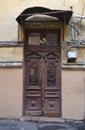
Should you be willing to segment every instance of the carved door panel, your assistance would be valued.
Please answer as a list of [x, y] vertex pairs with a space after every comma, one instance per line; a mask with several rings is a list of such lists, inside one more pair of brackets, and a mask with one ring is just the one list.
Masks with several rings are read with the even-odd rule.
[[26, 80], [25, 97], [25, 111], [26, 115], [38, 115], [55, 116], [60, 116], [60, 67], [59, 69], [60, 63], [59, 58], [56, 52], [41, 51], [37, 50], [39, 51], [34, 50], [36, 51], [28, 51], [28, 53], [26, 57], [26, 78], [25, 76]]
[[61, 111], [60, 104], [60, 66], [59, 68], [60, 64], [59, 58], [56, 53], [50, 53], [48, 54], [44, 57], [44, 74], [45, 76], [43, 80], [43, 114], [49, 116], [60, 116]]
[[42, 113], [42, 101], [41, 96], [42, 98], [41, 89], [42, 91], [41, 84], [41, 56], [38, 54], [34, 52], [29, 53], [31, 52], [29, 52], [27, 55], [26, 66], [26, 82], [25, 97], [26, 95], [25, 102], [25, 109], [26, 115], [41, 115]]

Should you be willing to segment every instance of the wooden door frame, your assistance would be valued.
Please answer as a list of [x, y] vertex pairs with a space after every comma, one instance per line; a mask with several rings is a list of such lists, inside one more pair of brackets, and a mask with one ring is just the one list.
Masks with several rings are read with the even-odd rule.
[[[26, 101], [25, 93], [26, 89], [25, 91], [26, 83], [26, 78], [25, 80], [26, 73], [26, 69], [25, 71], [26, 67], [26, 49], [29, 50], [30, 49], [34, 50], [35, 47], [31, 46], [29, 48], [28, 42], [27, 44], [28, 38], [27, 40], [28, 29], [24, 29], [24, 38], [25, 36], [24, 46], [23, 53], [24, 51], [23, 56], [24, 63], [23, 66], [23, 104], [22, 108], [23, 114], [22, 112], [23, 116], [27, 115], [25, 113], [25, 99]], [[60, 60], [59, 61], [60, 67], [59, 71], [60, 69], [60, 83], [59, 81], [60, 88], [60, 116], [58, 117], [61, 117], [62, 113], [61, 109], [62, 105], [61, 104], [62, 104], [61, 95], [62, 97], [61, 92], [61, 43], [60, 45], [61, 41], [61, 30], [59, 29], [30, 29], [30, 32], [38, 32], [36, 31], [40, 32], [45, 30], [45, 32], [59, 32], [59, 37], [58, 35], [59, 41], [59, 46], [55, 48], [58, 48], [56, 49], [55, 50], [53, 46], [51, 49], [52, 50], [58, 51], [56, 50], [59, 49], [60, 53]], [[44, 47], [37, 46], [37, 50], [40, 50], [41, 47], [41, 51], [42, 50], [47, 48], [48, 51], [50, 48], [51, 47], [42, 46]]]

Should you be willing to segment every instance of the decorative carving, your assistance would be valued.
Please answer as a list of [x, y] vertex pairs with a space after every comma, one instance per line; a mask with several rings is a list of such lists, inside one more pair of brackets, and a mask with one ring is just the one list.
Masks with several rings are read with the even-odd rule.
[[59, 59], [59, 53], [56, 54], [52, 52], [49, 53], [43, 57], [46, 59]]
[[36, 101], [31, 101], [31, 105], [34, 106], [36, 106]]
[[27, 60], [32, 59], [40, 59], [41, 57], [41, 55], [35, 52], [33, 52], [31, 53], [26, 55]]
[[54, 101], [50, 101], [49, 103], [49, 107], [54, 107]]

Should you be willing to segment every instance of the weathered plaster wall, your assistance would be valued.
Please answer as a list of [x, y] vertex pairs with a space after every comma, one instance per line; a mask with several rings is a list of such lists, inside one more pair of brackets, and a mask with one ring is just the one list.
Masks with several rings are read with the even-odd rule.
[[[18, 34], [18, 24], [15, 19], [24, 9], [35, 6], [42, 6], [53, 9], [70, 9], [70, 6], [73, 6], [74, 15], [81, 15], [82, 13], [83, 6], [85, 1], [83, 0], [52, 0], [39, 0], [33, 1], [35, 0], [30, 0], [30, 2], [27, 0], [0, 0], [0, 41], [14, 41], [21, 40], [21, 38], [17, 36], [21, 34]], [[0, 68], [0, 114], [0, 118], [3, 117], [14, 118], [18, 118], [22, 116], [22, 112], [23, 92], [23, 72], [22, 68]], [[62, 73], [62, 83], [61, 87], [62, 91], [62, 116], [63, 118], [72, 119], [84, 119], [85, 107], [85, 81], [85, 71], [83, 70], [63, 70]], [[19, 48], [9, 47], [11, 48], [1, 47], [0, 50], [0, 61], [23, 61], [23, 49], [19, 47]], [[85, 54], [84, 56], [85, 50], [85, 49], [81, 49], [83, 50], [78, 50], [80, 51], [79, 56], [79, 62], [81, 62], [85, 60]], [[85, 24], [85, 20], [82, 20], [82, 27], [81, 25], [82, 30], [81, 32], [83, 38], [85, 35], [85, 30], [84, 28]], [[67, 35], [68, 31], [67, 29], [65, 30], [66, 34], [65, 35], [67, 41]], [[76, 22], [79, 22], [79, 19], [76, 19]], [[85, 11], [83, 11], [83, 15], [85, 15]], [[13, 42], [9, 43], [11, 44]], [[82, 61], [81, 59], [82, 56]]]
[[20, 12], [20, 1], [18, 0], [13, 1], [9, 0], [4, 1], [6, 0], [1, 0], [0, 3], [0, 42], [2, 40], [3, 41], [7, 40], [8, 41], [13, 40], [17, 40], [18, 36], [18, 25], [16, 21], [15, 20], [17, 16]]
[[[70, 6], [73, 6], [73, 16], [78, 15], [85, 15], [84, 3], [85, 1], [83, 0], [68, 0], [70, 1], [66, 0], [60, 0], [62, 1], [54, 0], [55, 1], [49, 0], [49, 4], [48, 5], [48, 1], [44, 0], [36, 0], [38, 1], [31, 0], [30, 2], [27, 0], [14, 0], [16, 1], [8, 0], [0, 0], [0, 41], [10, 41], [10, 42], [19, 40], [23, 40], [23, 36], [21, 32], [22, 29], [18, 28], [18, 23], [16, 22], [16, 18], [24, 9], [35, 6], [42, 6], [53, 9], [70, 9]], [[80, 26], [79, 27], [83, 29], [80, 31], [81, 37], [84, 37], [85, 35], [85, 30], [84, 32], [85, 28], [84, 29], [85, 25], [85, 19], [82, 19], [81, 23], [83, 24]], [[7, 51], [5, 52], [7, 53], [5, 53], [3, 48], [1, 48], [0, 48], [1, 60], [7, 59], [3, 57], [8, 57]], [[20, 52], [21, 48], [17, 48], [19, 49], [14, 49], [18, 51], [17, 52], [15, 51], [14, 52], [9, 54], [11, 57], [11, 54], [16, 56], [17, 53], [17, 56], [17, 61], [19, 56], [20, 58], [21, 53], [19, 53], [18, 52]], [[64, 40], [68, 40], [68, 28], [66, 25], [64, 33], [65, 32], [64, 36], [65, 36]], [[75, 21], [79, 24], [80, 23], [80, 19], [77, 18], [73, 21]], [[18, 29], [20, 29], [20, 32], [18, 32]], [[81, 61], [82, 58], [78, 60], [79, 61]], [[11, 52], [13, 49], [10, 48]], [[12, 58], [7, 58], [10, 59]], [[10, 44], [12, 44], [11, 42]], [[2, 52], [1, 50], [2, 49]], [[13, 58], [12, 59], [13, 61]]]
[[[74, 15], [81, 15], [82, 13], [82, 11], [84, 4], [85, 1], [83, 0], [68, 0], [70, 1], [66, 0], [60, 0], [62, 1], [55, 0], [51, 1], [53, 0], [49, 0], [49, 2], [45, 0], [36, 0], [38, 1], [31, 0], [30, 2], [27, 0], [13, 0], [15, 1], [9, 0], [0, 0], [0, 41], [3, 40], [17, 40], [18, 38], [18, 25], [15, 19], [16, 19], [16, 18], [24, 9], [35, 6], [41, 6], [53, 9], [70, 9], [70, 6], [73, 6]], [[85, 13], [85, 11], [83, 11], [83, 16]], [[82, 22], [85, 23], [84, 19]]]
[[23, 97], [23, 77], [22, 68], [0, 68], [0, 105], [1, 103], [0, 108], [0, 118], [20, 118], [22, 115], [22, 108], [23, 104], [22, 106], [23, 100], [22, 101]]
[[85, 119], [85, 70], [80, 70], [76, 69], [75, 71], [75, 69], [71, 70], [67, 69], [63, 69], [62, 74], [62, 117], [66, 119], [70, 119], [81, 120]]
[[0, 61], [23, 61], [23, 47], [1, 47], [0, 50]]
[[85, 48], [78, 48], [77, 51], [78, 51], [78, 55], [77, 62], [81, 62], [80, 63], [84, 62], [85, 64]]

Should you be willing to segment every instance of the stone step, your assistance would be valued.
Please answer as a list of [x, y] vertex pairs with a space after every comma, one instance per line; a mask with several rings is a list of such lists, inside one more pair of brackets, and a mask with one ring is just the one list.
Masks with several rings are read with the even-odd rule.
[[48, 122], [57, 123], [61, 123], [65, 122], [65, 120], [61, 118], [54, 117], [50, 117], [40, 116], [24, 116], [19, 119], [22, 121], [28, 121], [41, 122]]

